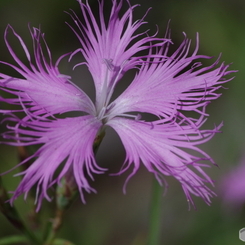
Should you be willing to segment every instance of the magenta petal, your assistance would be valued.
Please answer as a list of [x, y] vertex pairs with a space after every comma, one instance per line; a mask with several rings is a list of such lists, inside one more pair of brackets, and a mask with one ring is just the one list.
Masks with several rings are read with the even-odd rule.
[[[30, 111], [36, 115], [45, 114], [52, 115], [69, 111], [84, 111], [88, 113], [94, 111], [94, 105], [87, 95], [70, 81], [70, 77], [62, 74], [58, 70], [57, 65], [53, 65], [51, 59], [51, 54], [45, 41], [44, 36], [39, 29], [34, 28], [30, 31], [33, 41], [34, 62], [31, 59], [31, 55], [20, 36], [16, 33], [11, 26], [8, 26], [5, 34], [5, 41], [10, 53], [18, 65], [16, 66], [2, 62], [16, 70], [22, 78], [11, 77], [0, 73], [0, 87], [4, 90], [17, 96], [17, 98], [7, 99], [0, 99], [3, 101], [13, 104], [18, 104], [29, 108]], [[9, 29], [11, 29], [16, 38], [19, 40], [29, 62], [29, 67], [26, 66], [17, 56], [8, 42], [7, 35]], [[44, 53], [49, 53], [49, 61], [44, 57]], [[42, 43], [44, 43], [44, 50], [42, 47]]]
[[218, 66], [219, 59], [210, 66], [206, 67], [202, 65], [201, 60], [212, 58], [201, 55], [197, 55], [198, 47], [199, 43], [198, 38], [196, 48], [193, 54], [189, 54], [190, 42], [185, 36], [184, 41], [176, 51], [171, 56], [167, 57], [168, 49], [169, 45], [163, 46], [161, 50], [157, 53], [160, 55], [167, 54], [161, 58], [155, 58], [150, 61], [151, 55], [149, 55], [149, 60], [141, 66], [137, 75], [129, 86], [114, 102], [116, 105], [113, 110], [119, 113], [123, 113], [133, 111], [149, 113], [166, 118], [170, 117], [174, 114], [177, 114], [177, 110], [190, 111], [196, 111], [200, 113], [200, 109], [210, 101], [216, 99], [221, 95], [216, 92], [221, 87], [223, 83], [227, 82], [232, 79], [225, 79], [225, 76], [236, 71], [227, 71], [229, 66], [222, 64]]
[[[87, 192], [95, 191], [89, 184], [87, 179], [89, 178], [93, 179], [93, 174], [99, 174], [104, 172], [105, 170], [97, 165], [94, 157], [93, 148], [93, 142], [99, 129], [102, 124], [95, 118], [91, 116], [82, 116], [84, 117], [69, 118], [43, 122], [35, 121], [26, 123], [23, 128], [13, 128], [13, 133], [17, 142], [16, 145], [26, 145], [26, 141], [33, 144], [43, 144], [33, 156], [34, 157], [38, 157], [27, 170], [18, 174], [24, 177], [17, 188], [14, 192], [10, 202], [12, 202], [21, 194], [27, 194], [36, 183], [37, 185], [38, 209], [40, 206], [43, 197], [50, 201], [47, 191], [53, 184], [58, 182], [63, 176], [71, 171], [73, 174], [79, 190], [80, 190], [82, 200], [84, 201], [83, 194], [83, 189]], [[56, 178], [54, 174], [61, 165], [63, 167]], [[9, 134], [4, 136], [6, 139], [11, 138]], [[64, 166], [62, 163], [64, 160]]]
[[[161, 181], [160, 179], [163, 175], [172, 176], [180, 182], [189, 202], [194, 205], [191, 194], [202, 197], [206, 203], [210, 204], [210, 197], [215, 194], [206, 186], [206, 183], [213, 184], [212, 180], [209, 177], [201, 168], [209, 166], [200, 162], [202, 160], [212, 160], [206, 153], [199, 149], [196, 145], [206, 142], [218, 131], [218, 128], [213, 130], [199, 130], [199, 128], [202, 124], [202, 118], [196, 124], [196, 128], [193, 128], [192, 125], [177, 125], [174, 123], [156, 125], [151, 123], [125, 119], [121, 118], [114, 118], [107, 124], [110, 126], [117, 132], [124, 146], [126, 152], [125, 167], [121, 172], [123, 172], [133, 164], [133, 171], [130, 175], [130, 177], [135, 174], [139, 167], [141, 161], [148, 171], [154, 173], [157, 179]], [[193, 155], [187, 152], [186, 150], [193, 150]]]
[[[135, 56], [140, 51], [145, 50], [152, 46], [160, 46], [169, 40], [162, 38], [151, 37], [145, 33], [136, 33], [140, 27], [146, 23], [143, 18], [133, 22], [133, 11], [138, 5], [131, 6], [129, 5], [127, 10], [123, 14], [122, 7], [123, 1], [112, 1], [112, 6], [109, 19], [107, 21], [103, 13], [104, 9], [104, 1], [99, 1], [99, 13], [93, 13], [87, 1], [86, 4], [79, 0], [82, 13], [82, 20], [74, 13], [70, 14], [77, 27], [77, 30], [70, 26], [78, 38], [81, 44], [79, 51], [81, 51], [86, 60], [89, 69], [93, 77], [96, 89], [96, 100], [100, 101], [101, 95], [103, 98], [103, 88], [106, 84], [110, 88], [114, 88], [115, 85], [126, 71], [135, 67], [139, 62], [140, 57]], [[99, 15], [99, 21], [96, 20], [96, 15]]]

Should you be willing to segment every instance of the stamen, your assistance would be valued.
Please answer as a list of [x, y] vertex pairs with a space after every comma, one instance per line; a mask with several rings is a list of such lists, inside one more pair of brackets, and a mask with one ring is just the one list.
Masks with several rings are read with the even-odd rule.
[[107, 118], [107, 122], [108, 121], [115, 117], [131, 118], [135, 120], [140, 122], [144, 122], [145, 121], [141, 121], [141, 115], [139, 114], [135, 115], [124, 113], [119, 114], [115, 112], [116, 113], [108, 113], [105, 117]]
[[115, 104], [116, 106], [115, 102], [110, 103], [107, 107], [107, 112], [113, 108], [114, 108]]
[[[107, 89], [109, 90], [109, 92], [107, 96], [106, 104], [108, 104], [114, 91], [115, 85], [116, 85], [118, 80], [119, 80], [120, 74], [122, 73], [123, 69], [125, 66], [125, 64], [129, 61], [125, 60], [120, 67], [120, 68], [117, 72], [117, 74], [115, 78], [111, 83], [112, 84], [111, 88]], [[114, 70], [115, 72], [115, 68], [114, 66]]]
[[112, 63], [113, 60], [111, 59], [103, 59], [103, 61], [106, 65], [108, 69], [108, 70], [113, 71], [114, 69], [114, 65]]
[[[111, 109], [115, 107], [115, 103], [110, 103], [110, 100], [114, 91], [115, 86], [121, 75], [126, 63], [129, 61], [125, 60], [120, 67], [115, 67], [113, 64], [113, 60], [111, 59], [103, 59], [104, 64], [108, 67], [107, 68], [105, 78], [102, 88], [101, 92], [100, 99], [97, 103], [97, 117], [100, 121], [106, 118], [109, 120], [114, 117], [118, 115], [117, 113], [113, 113], [112, 111], [116, 111]], [[126, 114], [120, 114], [123, 116], [137, 118], [136, 120], [140, 120], [141, 117], [138, 114], [138, 116]], [[114, 79], [110, 81], [109, 80], [110, 77], [114, 77]], [[112, 76], [109, 75], [109, 72], [113, 72]], [[108, 111], [113, 110], [110, 112]]]
[[104, 106], [99, 112], [99, 114], [97, 116], [98, 120], [102, 121], [105, 117], [106, 108]]
[[142, 118], [141, 114], [137, 114], [137, 116], [135, 118], [136, 121], [138, 121]]

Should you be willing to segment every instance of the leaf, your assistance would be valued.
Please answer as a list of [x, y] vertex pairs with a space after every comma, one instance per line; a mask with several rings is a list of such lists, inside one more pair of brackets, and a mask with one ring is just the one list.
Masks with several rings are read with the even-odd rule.
[[55, 239], [53, 243], [53, 245], [75, 245], [75, 244], [71, 242], [64, 239]]
[[30, 241], [26, 238], [27, 237], [21, 236], [13, 235], [15, 236], [11, 236], [0, 239], [0, 245], [16, 244], [19, 244], [21, 242], [26, 242]]

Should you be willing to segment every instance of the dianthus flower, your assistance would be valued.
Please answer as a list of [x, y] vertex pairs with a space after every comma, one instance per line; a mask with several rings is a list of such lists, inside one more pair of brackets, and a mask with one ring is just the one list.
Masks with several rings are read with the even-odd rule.
[[[16, 97], [12, 98], [1, 98], [2, 102], [21, 106], [20, 110], [1, 110], [0, 112], [6, 115], [5, 121], [9, 121], [7, 126], [9, 131], [3, 133], [4, 143], [17, 146], [41, 145], [39, 149], [29, 158], [18, 164], [19, 166], [34, 158], [33, 163], [25, 170], [17, 175], [24, 176], [11, 198], [11, 203], [22, 194], [26, 196], [34, 185], [37, 189], [37, 203], [39, 208], [43, 198], [51, 200], [47, 192], [50, 187], [59, 182], [64, 175], [72, 173], [83, 200], [84, 191], [89, 192], [96, 191], [89, 185], [89, 179], [93, 179], [93, 175], [103, 173], [107, 170], [97, 165], [93, 148], [94, 140], [109, 127], [113, 128], [119, 136], [126, 152], [125, 162], [118, 175], [131, 168], [132, 172], [127, 180], [134, 175], [142, 164], [154, 175], [161, 184], [165, 176], [172, 176], [179, 181], [189, 202], [193, 204], [192, 195], [199, 196], [209, 204], [214, 193], [205, 184], [213, 182], [202, 168], [207, 166], [202, 160], [213, 161], [198, 145], [208, 141], [220, 129], [221, 125], [209, 130], [200, 129], [208, 116], [205, 112], [206, 104], [220, 96], [215, 92], [228, 80], [223, 77], [229, 73], [227, 64], [218, 66], [218, 60], [208, 67], [203, 67], [200, 61], [211, 57], [197, 54], [199, 42], [198, 37], [195, 50], [190, 54], [190, 42], [185, 35], [183, 41], [176, 51], [170, 54], [169, 48], [172, 44], [168, 31], [164, 39], [137, 32], [145, 23], [144, 18], [133, 22], [133, 11], [137, 5], [131, 6], [128, 2], [128, 9], [121, 14], [123, 1], [113, 0], [109, 20], [106, 21], [103, 12], [103, 0], [99, 2], [99, 15], [97, 20], [88, 3], [79, 2], [82, 14], [81, 19], [73, 12], [69, 13], [75, 24], [71, 28], [80, 42], [81, 47], [72, 53], [71, 58], [80, 51], [86, 60], [76, 65], [86, 65], [93, 79], [96, 97], [94, 104], [87, 94], [72, 82], [70, 77], [59, 72], [58, 63], [65, 55], [61, 56], [55, 64], [52, 61], [51, 53], [40, 30], [36, 28], [30, 28], [33, 45], [33, 56], [20, 36], [9, 25], [5, 32], [5, 41], [8, 49], [16, 64], [2, 63], [14, 69], [21, 77], [15, 77], [0, 73], [0, 88]], [[116, 86], [128, 70], [136, 70], [135, 76], [129, 86], [113, 101], [112, 96]], [[24, 64], [15, 53], [7, 38], [10, 30], [19, 41], [30, 64]], [[59, 118], [59, 114], [73, 111], [84, 112], [83, 116]], [[185, 116], [188, 111], [195, 111], [196, 117]], [[145, 114], [155, 115], [153, 120], [144, 119]], [[19, 112], [26, 113], [22, 119], [16, 116]]]

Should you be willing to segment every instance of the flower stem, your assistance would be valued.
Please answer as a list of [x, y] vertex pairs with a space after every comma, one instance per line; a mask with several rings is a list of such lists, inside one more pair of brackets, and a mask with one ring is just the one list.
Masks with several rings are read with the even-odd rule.
[[161, 187], [155, 178], [154, 178], [153, 182], [152, 191], [152, 195], [150, 211], [150, 219], [149, 232], [147, 245], [160, 245], [160, 240], [161, 222], [161, 210], [162, 206], [161, 205], [162, 193], [162, 189]]
[[53, 244], [57, 233], [61, 226], [63, 217], [64, 210], [57, 209], [56, 212], [55, 218], [52, 220], [52, 224], [51, 224], [49, 229], [48, 229], [49, 231], [46, 238], [45, 239], [44, 243], [42, 244], [45, 245], [51, 245]]

